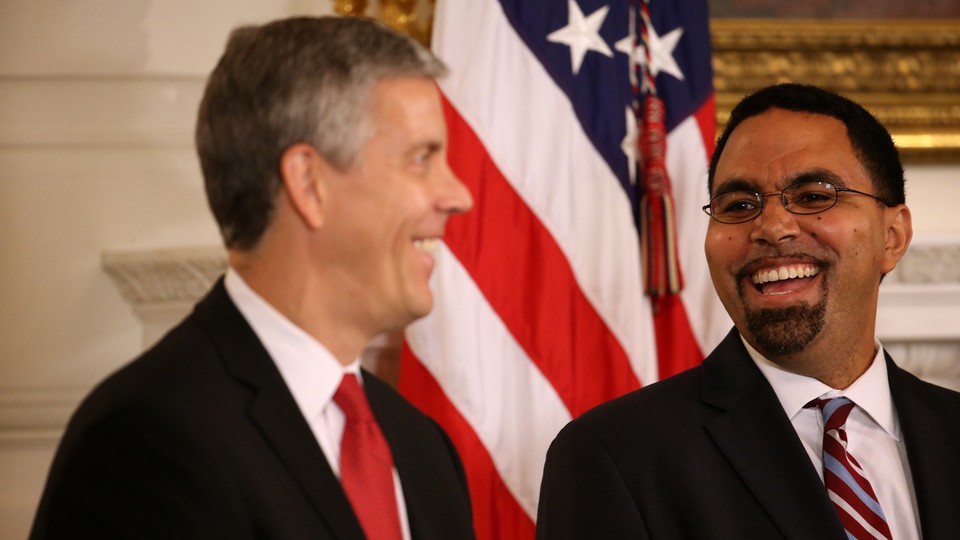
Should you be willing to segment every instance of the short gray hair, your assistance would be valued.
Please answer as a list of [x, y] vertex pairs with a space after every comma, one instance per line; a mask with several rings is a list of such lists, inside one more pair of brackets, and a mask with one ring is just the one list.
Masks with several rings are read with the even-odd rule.
[[301, 18], [278, 20], [264, 25], [238, 28], [230, 36], [224, 54], [209, 77], [199, 111], [196, 132], [196, 142], [209, 203], [228, 248], [249, 249], [256, 245], [272, 218], [275, 198], [280, 189], [279, 162], [283, 152], [293, 144], [308, 143], [336, 168], [344, 170], [352, 166], [360, 150], [374, 131], [369, 118], [369, 99], [372, 88], [378, 81], [393, 77], [437, 78], [446, 74], [446, 66], [430, 52], [415, 41], [372, 20], [349, 17]]

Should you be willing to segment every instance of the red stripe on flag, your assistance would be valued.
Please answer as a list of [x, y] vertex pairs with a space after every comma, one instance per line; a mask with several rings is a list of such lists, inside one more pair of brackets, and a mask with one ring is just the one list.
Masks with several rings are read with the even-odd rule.
[[696, 112], [695, 117], [702, 137], [706, 155], [705, 156], [707, 163], [710, 161], [715, 148], [716, 140], [716, 126], [715, 97], [713, 93]]
[[[704, 357], [697, 340], [693, 333], [685, 307], [680, 295], [665, 295], [658, 299], [658, 310], [654, 315], [654, 323], [657, 345], [657, 356], [659, 375], [661, 380], [700, 364]], [[695, 113], [695, 117], [706, 153], [705, 158], [709, 161], [715, 146], [715, 99], [712, 94]], [[680, 179], [677, 181], [688, 181], [691, 179]]]
[[640, 383], [629, 362], [627, 354], [580, 289], [568, 261], [551, 235], [519, 196], [491, 159], [481, 141], [444, 96], [444, 109], [450, 141], [448, 159], [451, 167], [471, 192], [476, 205], [472, 211], [449, 222], [444, 240], [463, 265], [510, 332], [558, 393], [573, 417], [600, 403], [638, 388]]
[[494, 466], [491, 456], [472, 428], [451, 403], [435, 379], [423, 366], [404, 342], [401, 356], [399, 390], [413, 404], [443, 427], [454, 443], [464, 465], [473, 508], [474, 528], [479, 539], [510, 539], [533, 538], [535, 530], [533, 521], [522, 509], [506, 486]]
[[657, 345], [658, 369], [661, 380], [697, 365], [704, 359], [691, 328], [684, 305], [679, 295], [665, 295], [657, 300], [659, 309], [654, 316], [654, 323]]

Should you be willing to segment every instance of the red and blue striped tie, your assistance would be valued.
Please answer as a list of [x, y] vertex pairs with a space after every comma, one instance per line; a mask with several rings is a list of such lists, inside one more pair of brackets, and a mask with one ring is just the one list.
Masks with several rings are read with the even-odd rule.
[[850, 539], [883, 539], [890, 540], [892, 536], [884, 514], [875, 493], [857, 460], [847, 452], [847, 435], [844, 427], [848, 417], [855, 404], [845, 396], [831, 399], [814, 399], [805, 406], [820, 408], [824, 424], [823, 448], [822, 452], [824, 480], [828, 495]]

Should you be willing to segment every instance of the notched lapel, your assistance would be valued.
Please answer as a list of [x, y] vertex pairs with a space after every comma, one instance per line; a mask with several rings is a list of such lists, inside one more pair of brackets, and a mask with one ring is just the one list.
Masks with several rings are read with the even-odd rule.
[[395, 466], [401, 481], [410, 529], [412, 537], [425, 539], [442, 538], [474, 539], [469, 498], [464, 478], [458, 474], [454, 461], [452, 444], [447, 446], [439, 433], [433, 431], [427, 420], [419, 421], [414, 408], [385, 383], [364, 371], [364, 386], [370, 405], [391, 448]]
[[347, 498], [310, 429], [285, 386], [280, 387], [261, 387], [250, 408], [251, 418], [314, 506], [330, 528], [334, 538], [364, 540], [364, 535]]
[[248, 387], [254, 393], [249, 410], [251, 420], [298, 484], [329, 528], [333, 537], [344, 540], [364, 540], [364, 535], [347, 498], [276, 366], [250, 326], [242, 316], [227, 294], [221, 278], [208, 296], [197, 307], [195, 313], [198, 322], [206, 331], [221, 353], [225, 367], [240, 383]]
[[704, 399], [711, 405], [725, 410], [706, 424], [707, 431], [771, 519], [787, 538], [799, 540], [845, 538], [842, 527], [827, 497], [822, 483], [772, 388], [750, 359], [736, 332], [732, 332], [704, 363]]
[[957, 430], [960, 425], [960, 401], [955, 397], [940, 402], [934, 392], [939, 392], [948, 395], [945, 391], [933, 388], [896, 366], [887, 355], [887, 364], [891, 390], [908, 456], [922, 531], [923, 538], [927, 540], [944, 540], [956, 538], [960, 529], [960, 512], [957, 507], [960, 502], [960, 435]]

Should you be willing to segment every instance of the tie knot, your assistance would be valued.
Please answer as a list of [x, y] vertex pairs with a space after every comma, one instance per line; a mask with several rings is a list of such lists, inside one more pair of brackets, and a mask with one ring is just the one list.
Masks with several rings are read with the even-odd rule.
[[837, 397], [835, 398], [825, 399], [817, 398], [812, 400], [805, 405], [805, 408], [819, 408], [824, 422], [824, 430], [839, 429], [843, 427], [851, 411], [855, 405], [851, 400], [845, 397]]
[[370, 421], [372, 418], [372, 413], [364, 392], [360, 386], [356, 375], [352, 374], [344, 374], [342, 381], [333, 398], [335, 403], [340, 407], [347, 419], [351, 421], [362, 422]]

